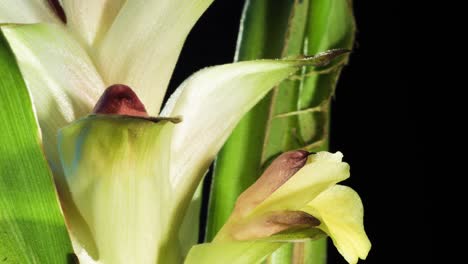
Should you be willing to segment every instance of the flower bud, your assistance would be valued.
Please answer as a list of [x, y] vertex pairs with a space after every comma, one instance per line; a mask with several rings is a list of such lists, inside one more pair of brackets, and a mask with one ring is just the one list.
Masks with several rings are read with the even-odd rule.
[[284, 183], [306, 164], [307, 158], [309, 155], [308, 151], [298, 150], [296, 151], [290, 151], [282, 154], [274, 160], [257, 181], [240, 195], [236, 203], [235, 214], [245, 215], [264, 200]]
[[115, 84], [106, 89], [104, 93], [96, 104], [93, 110], [93, 113], [98, 114], [109, 114], [124, 115], [133, 116], [148, 117], [147, 112], [143, 104], [131, 88], [125, 85], [119, 84]]

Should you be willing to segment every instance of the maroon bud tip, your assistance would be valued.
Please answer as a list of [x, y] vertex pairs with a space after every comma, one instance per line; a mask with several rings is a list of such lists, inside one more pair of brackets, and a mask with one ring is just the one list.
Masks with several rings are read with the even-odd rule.
[[303, 167], [306, 163], [309, 155], [311, 155], [312, 154], [307, 151], [303, 150], [292, 150], [294, 151], [289, 151], [282, 154], [274, 160], [272, 164], [275, 163], [281, 164], [286, 168], [290, 169], [293, 174], [298, 170]]
[[139, 99], [133, 90], [129, 87], [125, 85], [119, 84], [115, 84], [106, 89], [102, 96], [100, 98], [93, 110], [93, 113], [98, 114], [106, 114], [125, 115], [143, 117], [148, 117], [147, 112], [143, 104]]
[[304, 150], [294, 150], [296, 151], [292, 151], [288, 152], [290, 156], [290, 158], [300, 160], [306, 159], [309, 155], [314, 154]]

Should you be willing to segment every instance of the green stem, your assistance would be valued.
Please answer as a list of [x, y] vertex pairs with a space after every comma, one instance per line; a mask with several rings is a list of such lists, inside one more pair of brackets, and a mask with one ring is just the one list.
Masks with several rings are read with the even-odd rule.
[[[241, 120], [220, 152], [215, 163], [209, 207], [206, 234], [206, 241], [211, 241], [224, 224], [232, 211], [237, 197], [258, 178], [262, 171], [261, 159], [269, 108], [271, 101], [271, 95], [265, 98], [260, 102]], [[244, 8], [235, 61], [250, 60], [264, 58], [276, 58], [281, 57], [283, 42], [288, 22], [289, 12], [291, 5], [290, 1], [276, 1], [273, 6], [269, 0], [247, 0]]]
[[287, 243], [274, 252], [270, 257], [268, 261], [268, 264], [277, 264], [290, 263], [290, 262], [293, 257], [293, 244], [291, 243]]
[[326, 263], [327, 261], [327, 240], [328, 239], [324, 238], [322, 239], [308, 242], [303, 244], [303, 262], [300, 263]]
[[[306, 149], [310, 151], [328, 150], [329, 120], [329, 103], [334, 91], [341, 67], [348, 59], [337, 63], [332, 71], [321, 72], [319, 68], [304, 68], [302, 74], [284, 82], [247, 114], [237, 127], [219, 154], [215, 164], [208, 216], [206, 241], [210, 241], [223, 225], [231, 213], [238, 195], [254, 182], [271, 160], [281, 153], [293, 149]], [[335, 48], [353, 48], [355, 27], [350, 0], [284, 0], [280, 1], [252, 0], [246, 2], [239, 37], [236, 60], [309, 55]], [[319, 264], [326, 263], [326, 239], [303, 244], [283, 246], [269, 258], [269, 263], [308, 263]]]

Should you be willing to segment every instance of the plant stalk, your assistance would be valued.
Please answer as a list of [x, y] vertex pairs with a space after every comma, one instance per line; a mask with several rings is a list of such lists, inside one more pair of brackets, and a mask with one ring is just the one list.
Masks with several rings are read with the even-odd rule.
[[[304, 67], [301, 73], [278, 86], [242, 119], [216, 159], [209, 205], [206, 241], [211, 241], [231, 213], [238, 196], [257, 179], [273, 159], [281, 153], [293, 149], [305, 149], [311, 151], [328, 150], [330, 114], [330, 104], [342, 66], [347, 62], [348, 57], [336, 63], [331, 71], [322, 72], [320, 68]], [[247, 0], [244, 8], [235, 59], [240, 60], [311, 55], [334, 48], [353, 49], [355, 27], [350, 0], [285, 0], [279, 1], [257, 0]], [[277, 250], [269, 259], [268, 263], [308, 263], [319, 264], [326, 263], [326, 238], [315, 241], [286, 245]]]

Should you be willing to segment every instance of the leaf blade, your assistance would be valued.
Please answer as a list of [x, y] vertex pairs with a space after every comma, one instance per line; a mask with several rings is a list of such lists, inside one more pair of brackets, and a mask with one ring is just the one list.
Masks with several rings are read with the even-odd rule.
[[21, 263], [66, 263], [72, 252], [71, 245], [59, 206], [57, 197], [50, 170], [41, 150], [40, 134], [34, 113], [32, 103], [18, 67], [5, 39], [0, 34], [0, 99], [0, 118], [7, 129], [2, 131], [0, 141], [0, 259]]

